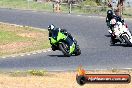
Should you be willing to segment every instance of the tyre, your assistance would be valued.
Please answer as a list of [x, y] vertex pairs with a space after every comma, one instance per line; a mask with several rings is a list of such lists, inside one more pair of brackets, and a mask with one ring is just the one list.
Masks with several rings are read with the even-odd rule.
[[122, 38], [126, 41], [124, 42], [128, 44], [127, 45], [131, 46], [132, 44], [129, 40], [127, 36], [125, 35], [122, 36]]
[[77, 56], [81, 54], [81, 51], [78, 45], [76, 47], [75, 56]]
[[86, 78], [83, 76], [78, 76], [77, 75], [76, 80], [79, 85], [84, 85], [86, 82]]
[[59, 47], [62, 52], [65, 56], [70, 57], [71, 55], [69, 53], [68, 45], [66, 45], [66, 44], [62, 42], [62, 43], [59, 44]]

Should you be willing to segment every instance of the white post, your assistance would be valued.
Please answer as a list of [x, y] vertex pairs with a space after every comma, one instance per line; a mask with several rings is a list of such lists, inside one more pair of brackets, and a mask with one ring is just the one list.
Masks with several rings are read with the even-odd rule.
[[71, 2], [70, 4], [69, 13], [71, 13]]
[[29, 8], [29, 1], [31, 0], [27, 0], [28, 10]]
[[28, 6], [28, 10], [30, 7], [30, 2], [34, 0], [27, 0], [28, 4], [27, 2]]

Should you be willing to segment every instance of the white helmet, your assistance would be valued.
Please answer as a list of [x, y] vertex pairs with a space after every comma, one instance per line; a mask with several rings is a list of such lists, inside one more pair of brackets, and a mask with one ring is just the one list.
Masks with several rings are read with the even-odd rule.
[[48, 26], [48, 29], [49, 31], [54, 30], [55, 26], [52, 24]]

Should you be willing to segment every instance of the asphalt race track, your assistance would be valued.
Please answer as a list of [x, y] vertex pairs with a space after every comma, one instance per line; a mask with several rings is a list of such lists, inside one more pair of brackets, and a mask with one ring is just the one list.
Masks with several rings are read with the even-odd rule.
[[[0, 22], [3, 22], [15, 24], [24, 25], [42, 28], [47, 28], [48, 25], [53, 23], [53, 24], [58, 26], [62, 28], [65, 28], [77, 39], [82, 51], [82, 53], [80, 56], [64, 57], [60, 51], [55, 51], [57, 52], [50, 51], [48, 52], [35, 54], [22, 56], [4, 58], [0, 58], [0, 70], [15, 70], [20, 69], [18, 70], [37, 69], [45, 69], [53, 71], [75, 70], [76, 70], [78, 66], [82, 65], [84, 68], [88, 70], [93, 69], [109, 69], [113, 68], [118, 69], [132, 68], [132, 47], [127, 47], [123, 45], [118, 44], [114, 46], [110, 46], [110, 39], [106, 24], [105, 23], [105, 18], [101, 17], [93, 16], [82, 16], [76, 15], [60, 14], [52, 13], [40, 12], [24, 11], [18, 10], [0, 9]], [[132, 20], [126, 20], [126, 22], [131, 31], [132, 25]]]

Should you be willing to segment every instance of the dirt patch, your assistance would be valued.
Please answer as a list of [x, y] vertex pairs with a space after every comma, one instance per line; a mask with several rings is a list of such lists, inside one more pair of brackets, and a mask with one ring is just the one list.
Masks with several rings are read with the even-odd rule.
[[[1, 73], [0, 78], [0, 88], [132, 88], [132, 83], [126, 84], [86, 84], [83, 86], [78, 85], [76, 81], [76, 76], [77, 72], [54, 72], [52, 73], [47, 74], [49, 75], [43, 76], [34, 76], [18, 77], [12, 77], [8, 75], [2, 75]], [[105, 73], [109, 74], [113, 72], [108, 72], [100, 71], [98, 72], [87, 72], [90, 73], [94, 73], [92, 74], [97, 73], [95, 74], [100, 73], [106, 74]], [[114, 74], [119, 73], [128, 73], [132, 75], [132, 73], [128, 72], [117, 72]]]
[[50, 46], [48, 38], [48, 31], [44, 29], [35, 28], [24, 26], [22, 27], [8, 24], [0, 23], [0, 34], [1, 32], [0, 40], [1, 44], [0, 42], [0, 56], [2, 56], [14, 54], [24, 53], [33, 51], [38, 50], [49, 48]]
[[22, 37], [35, 38], [36, 38], [43, 35], [42, 33], [36, 33], [38, 32], [34, 33], [26, 33], [16, 34]]
[[4, 54], [7, 53], [15, 53], [19, 52], [24, 48], [32, 45], [32, 43], [28, 42], [16, 42], [14, 43], [2, 45], [0, 45], [0, 53]]
[[31, 43], [29, 42], [16, 42], [14, 43], [2, 45], [0, 45], [0, 50], [9, 50], [21, 48], [26, 47], [31, 45]]

